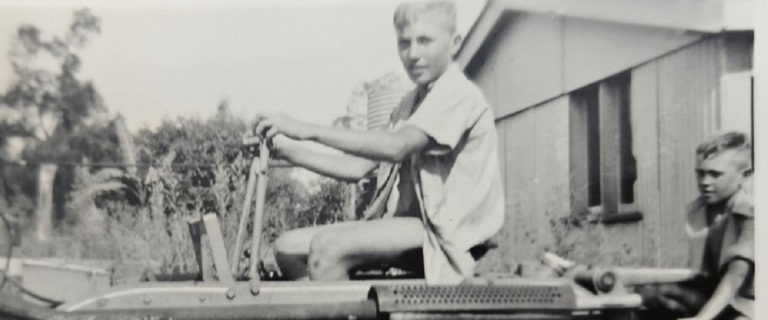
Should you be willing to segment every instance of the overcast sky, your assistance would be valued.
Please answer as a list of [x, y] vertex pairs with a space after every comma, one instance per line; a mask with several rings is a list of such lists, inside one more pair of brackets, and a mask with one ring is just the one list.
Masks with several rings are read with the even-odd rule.
[[[42, 28], [44, 37], [64, 34], [70, 24], [73, 10], [85, 6], [101, 19], [102, 32], [80, 53], [84, 63], [82, 78], [93, 80], [111, 111], [118, 111], [125, 116], [132, 131], [145, 127], [155, 128], [163, 117], [190, 116], [210, 116], [221, 99], [228, 98], [234, 112], [249, 118], [258, 110], [271, 111], [281, 110], [300, 119], [317, 123], [328, 123], [344, 113], [354, 85], [392, 71], [403, 72], [396, 53], [392, 14], [398, 2], [349, 0], [343, 1], [294, 0], [266, 1], [204, 1], [200, 0], [132, 1], [32, 1], [0, 0], [0, 54], [6, 56], [13, 35], [20, 24], [30, 23]], [[468, 31], [485, 4], [485, 0], [459, 0], [459, 28], [464, 32]], [[11, 77], [9, 61], [3, 57], [0, 61], [0, 91], [8, 87]]]

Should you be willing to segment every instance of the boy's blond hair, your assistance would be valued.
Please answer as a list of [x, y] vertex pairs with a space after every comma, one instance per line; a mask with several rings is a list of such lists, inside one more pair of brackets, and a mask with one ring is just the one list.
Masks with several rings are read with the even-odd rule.
[[752, 147], [749, 136], [746, 134], [739, 132], [732, 131], [716, 135], [698, 146], [696, 150], [697, 159], [701, 160], [705, 160], [718, 155], [727, 151], [734, 151], [739, 155], [737, 158], [737, 165], [739, 169], [752, 169]]
[[457, 28], [457, 21], [456, 6], [454, 2], [449, 0], [434, 0], [432, 1], [411, 1], [400, 4], [397, 8], [394, 15], [394, 24], [396, 29], [400, 31], [424, 16], [431, 15], [442, 19], [444, 26], [448, 32], [455, 35]]

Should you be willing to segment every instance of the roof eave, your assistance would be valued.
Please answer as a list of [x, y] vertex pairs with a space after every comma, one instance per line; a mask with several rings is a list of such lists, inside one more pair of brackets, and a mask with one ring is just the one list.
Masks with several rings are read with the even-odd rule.
[[608, 22], [674, 29], [706, 33], [718, 33], [726, 31], [749, 31], [754, 29], [753, 0], [646, 0], [642, 1], [630, 0], [535, 0], [490, 0], [466, 37], [456, 61], [465, 69], [506, 12], [515, 11], [536, 13], [554, 16], [588, 19]]

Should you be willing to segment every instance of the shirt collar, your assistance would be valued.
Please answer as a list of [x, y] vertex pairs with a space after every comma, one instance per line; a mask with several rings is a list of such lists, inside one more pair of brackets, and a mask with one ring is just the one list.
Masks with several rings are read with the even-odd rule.
[[[445, 71], [434, 81], [426, 85], [426, 92], [430, 91], [436, 86], [442, 86], [442, 83], [448, 82], [455, 78], [461, 73], [458, 66], [456, 62], [451, 62], [447, 67]], [[422, 87], [417, 89], [422, 90]]]
[[751, 196], [742, 188], [734, 194], [729, 201], [729, 211], [732, 213], [739, 214], [745, 216], [753, 216], [753, 205], [751, 200]]

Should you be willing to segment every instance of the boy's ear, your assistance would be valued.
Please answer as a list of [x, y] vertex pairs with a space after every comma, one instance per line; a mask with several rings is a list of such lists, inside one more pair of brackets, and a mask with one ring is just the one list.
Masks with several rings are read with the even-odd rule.
[[455, 59], [461, 46], [463, 38], [462, 37], [460, 34], [456, 34], [453, 39], [452, 48], [452, 52], [451, 56]]

